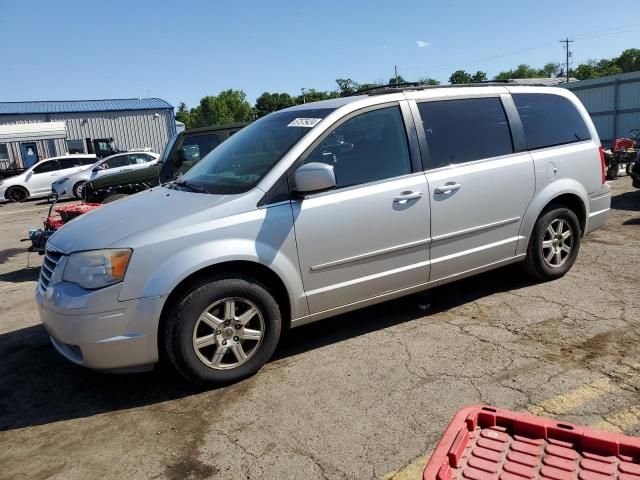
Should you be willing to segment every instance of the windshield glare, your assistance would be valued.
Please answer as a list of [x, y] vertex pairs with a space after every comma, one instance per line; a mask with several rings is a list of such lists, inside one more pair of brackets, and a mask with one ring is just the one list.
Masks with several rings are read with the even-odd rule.
[[180, 179], [202, 187], [211, 193], [222, 194], [234, 194], [246, 192], [255, 186], [258, 182], [280, 159], [286, 152], [311, 130], [310, 125], [314, 125], [331, 113], [334, 109], [307, 109], [290, 111], [275, 112], [260, 119], [238, 132], [207, 155]]

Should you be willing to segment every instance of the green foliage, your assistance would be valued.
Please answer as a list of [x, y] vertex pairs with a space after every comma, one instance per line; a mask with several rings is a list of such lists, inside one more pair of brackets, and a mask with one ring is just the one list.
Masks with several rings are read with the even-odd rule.
[[427, 77], [422, 77], [417, 80], [418, 85], [419, 84], [424, 85], [431, 85], [435, 86], [440, 85], [439, 81], [435, 79]]
[[261, 96], [257, 98], [255, 105], [255, 113], [258, 118], [281, 109], [295, 105], [296, 103], [295, 99], [286, 93], [272, 93], [264, 92]]
[[487, 81], [487, 76], [486, 72], [480, 71], [476, 71], [476, 72], [471, 78], [471, 82], [473, 83], [477, 83], [485, 81]]
[[460, 84], [471, 83], [472, 75], [467, 72], [463, 70], [456, 70], [449, 78], [449, 82], [452, 84]]
[[239, 90], [228, 89], [219, 93], [218, 96], [208, 96], [201, 98], [199, 106], [191, 110], [189, 115], [190, 119], [189, 128], [201, 127], [215, 125], [223, 125], [238, 122], [244, 122], [253, 119], [253, 110], [250, 104], [246, 100], [246, 95], [243, 91]]
[[522, 79], [527, 78], [538, 78], [545, 77], [545, 73], [542, 73], [542, 71], [531, 67], [525, 64], [521, 64], [514, 70], [509, 70], [501, 72], [495, 76], [496, 81], [497, 80]]
[[176, 120], [184, 123], [186, 128], [191, 128], [191, 122], [190, 113], [185, 103], [181, 102], [178, 107], [178, 109], [175, 115]]
[[392, 85], [408, 83], [406, 79], [405, 79], [400, 75], [396, 76], [398, 77], [391, 77], [388, 82], [389, 85]]
[[321, 91], [313, 89], [308, 89], [302, 94], [296, 97], [296, 104], [299, 104], [325, 100], [327, 99], [340, 97], [340, 93], [337, 91], [327, 92], [329, 91]]
[[561, 69], [560, 63], [549, 62], [541, 68], [538, 72], [542, 77], [550, 78], [557, 77]]
[[616, 59], [613, 60], [620, 69], [625, 73], [636, 71], [640, 71], [640, 49], [627, 49]]

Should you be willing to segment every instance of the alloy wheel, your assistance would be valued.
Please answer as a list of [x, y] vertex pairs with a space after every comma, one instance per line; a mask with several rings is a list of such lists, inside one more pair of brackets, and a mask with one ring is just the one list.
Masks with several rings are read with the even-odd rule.
[[265, 332], [265, 321], [262, 313], [256, 305], [247, 299], [236, 297], [229, 297], [218, 301], [206, 308], [199, 316], [194, 327], [192, 339], [194, 351], [201, 362], [210, 368], [221, 370], [233, 369], [247, 362], [258, 350], [262, 342]]
[[545, 232], [542, 244], [543, 257], [546, 264], [552, 268], [556, 268], [562, 266], [570, 256], [573, 249], [574, 239], [573, 234], [573, 230], [569, 222], [561, 218], [557, 218], [550, 223]]

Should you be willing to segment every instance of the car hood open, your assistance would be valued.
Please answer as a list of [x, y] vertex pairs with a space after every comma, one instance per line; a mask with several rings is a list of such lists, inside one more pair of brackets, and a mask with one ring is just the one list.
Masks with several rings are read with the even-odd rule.
[[119, 241], [134, 234], [142, 232], [159, 224], [185, 217], [225, 202], [231, 196], [198, 193], [176, 190], [161, 187], [145, 191], [125, 199], [119, 200], [89, 212], [67, 223], [49, 239], [48, 244], [56, 250], [66, 254], [79, 251], [107, 248]]

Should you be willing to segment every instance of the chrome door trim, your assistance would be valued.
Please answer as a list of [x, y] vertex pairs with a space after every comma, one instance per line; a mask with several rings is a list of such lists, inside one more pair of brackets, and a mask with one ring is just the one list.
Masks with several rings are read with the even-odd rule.
[[431, 242], [430, 238], [425, 239], [398, 245], [357, 255], [336, 260], [313, 266], [309, 269], [312, 271], [317, 271], [333, 267], [350, 263], [369, 258], [399, 251], [405, 249], [407, 249], [427, 244]]
[[484, 250], [488, 250], [499, 246], [511, 243], [515, 243], [516, 246], [519, 240], [524, 239], [524, 236], [519, 235], [495, 242], [483, 245], [470, 249], [458, 252], [448, 255], [431, 259], [431, 264], [435, 264], [441, 262], [450, 260], [456, 258], [480, 252]]
[[517, 222], [522, 218], [519, 216], [503, 220], [466, 229], [436, 236], [432, 237], [432, 242], [436, 242], [450, 239], [456, 237], [489, 229]]
[[433, 287], [448, 283], [483, 272], [487, 271], [521, 261], [525, 257], [525, 253], [513, 257], [502, 260], [470, 270], [455, 274], [451, 276], [399, 290], [384, 293], [375, 297], [365, 299], [349, 304], [297, 318], [291, 320], [291, 328], [300, 326], [340, 314], [408, 295], [429, 289]]

